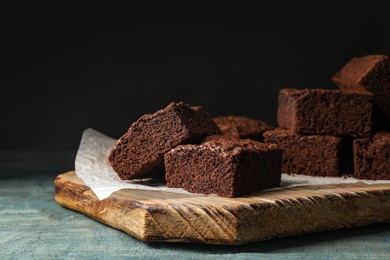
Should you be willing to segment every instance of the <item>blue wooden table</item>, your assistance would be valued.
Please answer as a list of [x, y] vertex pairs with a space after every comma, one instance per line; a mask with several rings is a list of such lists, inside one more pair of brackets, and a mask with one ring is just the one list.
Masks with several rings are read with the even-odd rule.
[[54, 178], [59, 174], [73, 169], [74, 152], [70, 151], [31, 152], [9, 151], [0, 151], [0, 259], [144, 259], [282, 259], [390, 259], [390, 224], [376, 224], [363, 227], [337, 230], [276, 239], [238, 246], [227, 246], [199, 244], [159, 243], [146, 243], [138, 240], [123, 232], [107, 226], [79, 213], [63, 208], [54, 201]]

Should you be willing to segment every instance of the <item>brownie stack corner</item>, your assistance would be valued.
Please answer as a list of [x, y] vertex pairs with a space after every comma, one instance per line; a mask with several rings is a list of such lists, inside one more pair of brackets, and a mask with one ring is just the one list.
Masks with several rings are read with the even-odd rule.
[[[368, 55], [360, 58], [353, 58], [338, 72], [331, 78], [339, 88], [334, 90], [316, 89], [283, 89], [279, 90], [277, 116], [278, 128], [264, 132], [264, 142], [277, 144], [283, 151], [283, 162], [282, 169], [284, 173], [320, 176], [331, 176], [352, 175], [357, 178], [364, 179], [390, 179], [390, 155], [387, 141], [390, 137], [387, 133], [388, 129], [390, 110], [390, 73], [389, 58], [385, 55]], [[382, 142], [378, 142], [377, 133], [379, 131]]]

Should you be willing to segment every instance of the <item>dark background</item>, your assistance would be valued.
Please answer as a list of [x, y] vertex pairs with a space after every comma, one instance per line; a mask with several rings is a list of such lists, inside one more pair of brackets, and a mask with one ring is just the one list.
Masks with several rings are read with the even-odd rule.
[[260, 7], [244, 6], [230, 8], [205, 6], [186, 8], [166, 13], [155, 7], [154, 11], [134, 8], [107, 13], [84, 9], [79, 12], [61, 12], [57, 11], [33, 13], [27, 9], [23, 12], [15, 12], [3, 21], [2, 35], [3, 69], [0, 109], [1, 113], [0, 150], [77, 150], [83, 129], [90, 127], [118, 139], [136, 119], [146, 113], [153, 113], [174, 101], [183, 101], [191, 105], [200, 105], [214, 116], [235, 114], [249, 116], [276, 125], [277, 95], [280, 88], [337, 88], [330, 79], [350, 58], [372, 54], [390, 54], [390, 5], [385, 1], [371, 1], [364, 4], [353, 1], [327, 1], [322, 4], [318, 2], [309, 5], [279, 2]]

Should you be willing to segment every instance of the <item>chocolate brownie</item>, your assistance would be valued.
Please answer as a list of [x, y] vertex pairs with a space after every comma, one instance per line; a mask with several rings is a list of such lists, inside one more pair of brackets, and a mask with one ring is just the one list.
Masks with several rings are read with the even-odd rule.
[[368, 55], [361, 57], [356, 57], [347, 62], [342, 69], [333, 76], [332, 80], [337, 84], [340, 89], [345, 90], [359, 91], [368, 92], [373, 94], [374, 103], [378, 109], [390, 118], [390, 58], [385, 55]]
[[355, 138], [370, 136], [372, 127], [372, 94], [367, 93], [349, 92], [338, 90], [308, 89], [280, 89], [278, 99], [278, 111], [277, 118], [279, 126], [283, 128], [289, 129], [296, 133], [304, 134], [325, 135], [334, 135], [349, 136]]
[[384, 180], [390, 180], [390, 132], [381, 132], [376, 134], [371, 138], [355, 139], [353, 143], [354, 157], [354, 177], [359, 179]]
[[340, 137], [325, 135], [303, 135], [294, 133], [290, 130], [277, 128], [277, 129], [264, 132], [264, 142], [270, 144], [277, 144], [280, 149], [282, 149], [283, 153], [282, 172], [290, 174], [298, 174], [318, 176], [339, 176], [341, 167], [340, 160], [341, 145], [342, 141]]
[[213, 119], [216, 123], [224, 135], [230, 136], [230, 137], [238, 139], [251, 139], [259, 141], [263, 141], [263, 136], [262, 134], [266, 131], [274, 129], [274, 127], [260, 120], [251, 118], [246, 116], [234, 115], [230, 115], [228, 116], [224, 116], [214, 117]]
[[164, 176], [164, 154], [173, 148], [180, 144], [191, 143], [200, 143], [205, 136], [221, 133], [219, 129], [212, 119], [211, 115], [198, 106], [191, 107], [183, 102], [176, 103], [172, 102], [165, 108], [158, 111], [153, 114], [144, 115], [131, 125], [128, 131], [121, 137], [117, 141], [110, 153], [108, 158], [113, 168], [120, 178], [124, 180], [157, 176]]
[[249, 139], [235, 139], [223, 137], [221, 138], [209, 138], [200, 145], [180, 145], [173, 149], [165, 155], [166, 179], [168, 187], [181, 188], [194, 193], [207, 194], [214, 194], [225, 197], [236, 197], [267, 188], [278, 186], [281, 180], [281, 171], [282, 155], [281, 150], [277, 148], [277, 145], [269, 145]]

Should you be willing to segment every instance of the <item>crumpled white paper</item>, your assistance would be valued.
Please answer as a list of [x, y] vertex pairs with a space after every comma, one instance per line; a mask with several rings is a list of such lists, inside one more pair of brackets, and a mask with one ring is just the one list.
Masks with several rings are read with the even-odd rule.
[[[83, 132], [79, 148], [76, 155], [75, 164], [75, 169], [76, 173], [84, 182], [95, 193], [100, 201], [108, 197], [114, 192], [121, 189], [126, 189], [159, 190], [180, 193], [190, 193], [180, 188], [167, 188], [165, 184], [149, 182], [146, 180], [121, 180], [112, 168], [108, 160], [109, 154], [116, 141], [116, 140], [101, 133], [93, 129], [89, 128]], [[390, 181], [384, 180], [373, 181], [365, 180], [360, 180], [350, 177], [346, 178], [334, 177], [316, 177], [301, 175], [294, 175], [282, 174], [281, 188], [308, 185], [320, 185], [327, 184], [350, 183], [362, 182], [370, 184], [377, 183], [390, 183]], [[269, 189], [274, 190], [275, 188]]]
[[89, 128], [83, 132], [80, 144], [76, 155], [75, 164], [75, 169], [77, 176], [83, 180], [85, 184], [91, 188], [98, 198], [100, 200], [107, 198], [114, 192], [123, 188], [150, 190], [168, 190], [172, 192], [183, 193], [189, 193], [182, 189], [177, 189], [167, 188], [164, 184], [152, 183], [148, 185], [146, 184], [141, 184], [139, 182], [148, 183], [147, 179], [142, 181], [138, 180], [121, 180], [111, 166], [108, 160], [109, 154], [116, 141], [116, 140], [101, 133], [93, 129]]

